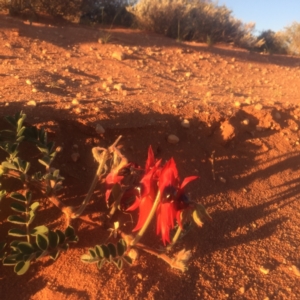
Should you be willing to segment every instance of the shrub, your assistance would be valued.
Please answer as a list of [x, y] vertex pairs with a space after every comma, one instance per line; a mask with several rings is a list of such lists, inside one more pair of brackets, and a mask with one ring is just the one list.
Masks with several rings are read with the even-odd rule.
[[[141, 28], [163, 34], [170, 37], [186, 40], [193, 40], [203, 42], [207, 42], [208, 36], [211, 41], [217, 42], [234, 43], [237, 45], [245, 47], [252, 47], [258, 40], [252, 35], [255, 25], [254, 23], [245, 24], [233, 17], [231, 11], [225, 6], [218, 6], [210, 0], [193, 0], [189, 1], [185, 0], [141, 0], [135, 5], [127, 8], [136, 18], [136, 25]], [[177, 31], [180, 25], [180, 33]]]
[[256, 48], [260, 51], [263, 51], [272, 54], [272, 53], [283, 54], [287, 54], [288, 52], [288, 46], [285, 40], [281, 34], [277, 32], [277, 33], [271, 30], [266, 30], [268, 31], [263, 31], [258, 37], [258, 39], [263, 40], [263, 44], [259, 47]]

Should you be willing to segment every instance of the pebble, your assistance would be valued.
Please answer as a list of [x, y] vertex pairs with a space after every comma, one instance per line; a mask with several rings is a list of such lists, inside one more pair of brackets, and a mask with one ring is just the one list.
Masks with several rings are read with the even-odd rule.
[[259, 103], [257, 104], [256, 104], [254, 108], [257, 110], [262, 110], [263, 109], [263, 105]]
[[36, 87], [35, 89], [34, 87], [32, 90], [33, 93], [36, 93], [37, 91]]
[[241, 294], [244, 294], [245, 292], [245, 287], [241, 287], [239, 290], [240, 295]]
[[276, 118], [274, 119], [280, 120], [281, 118], [281, 114], [278, 112], [276, 112], [274, 116]]
[[120, 91], [123, 89], [123, 84], [121, 83], [117, 84], [116, 83], [113, 87], [115, 90]]
[[27, 78], [26, 83], [27, 85], [31, 85], [33, 83], [28, 79]]
[[259, 269], [261, 273], [265, 274], [266, 276], [268, 274], [270, 270], [265, 268], [261, 266]]
[[119, 51], [115, 51], [114, 53], [113, 51], [112, 58], [119, 60], [120, 61], [121, 61], [125, 59], [125, 54], [123, 52]]
[[37, 105], [36, 102], [37, 101], [31, 100], [27, 102], [27, 105], [30, 106], [36, 106]]
[[249, 125], [250, 121], [249, 119], [245, 119], [241, 122], [245, 125]]
[[191, 72], [186, 72], [185, 75], [187, 78], [190, 78], [192, 74]]
[[241, 105], [242, 104], [238, 101], [237, 100], [234, 104], [235, 107], [240, 107]]
[[212, 93], [211, 92], [207, 92], [206, 95], [207, 97], [211, 97], [212, 95]]
[[190, 128], [190, 124], [189, 120], [185, 119], [181, 122], [181, 126], [185, 128]]
[[75, 105], [79, 105], [79, 100], [74, 98], [72, 101], [72, 105], [75, 106]]
[[292, 267], [292, 270], [296, 276], [300, 277], [300, 271], [298, 267], [294, 265], [292, 265], [291, 269]]
[[72, 153], [71, 157], [74, 162], [77, 162], [80, 156], [78, 152], [73, 152], [75, 153]]
[[96, 128], [95, 129], [98, 134], [104, 134], [105, 133], [105, 129], [103, 128], [101, 124], [96, 124]]
[[179, 138], [175, 135], [174, 134], [170, 134], [167, 139], [169, 143], [173, 144], [177, 144], [179, 142]]
[[219, 178], [220, 182], [225, 183], [226, 183], [226, 179], [225, 178], [220, 176]]

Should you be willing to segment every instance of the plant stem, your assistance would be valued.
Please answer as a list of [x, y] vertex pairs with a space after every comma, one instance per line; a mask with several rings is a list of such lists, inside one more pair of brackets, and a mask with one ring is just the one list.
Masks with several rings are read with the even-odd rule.
[[171, 250], [172, 247], [174, 246], [178, 239], [182, 231], [182, 230], [181, 226], [178, 226], [177, 230], [172, 240], [171, 244], [168, 245], [167, 248], [168, 251]]
[[160, 199], [160, 191], [158, 190], [156, 197], [150, 212], [143, 226], [139, 231], [134, 239], [131, 243], [131, 247], [132, 246], [136, 245], [143, 235], [148, 227], [153, 217], [159, 203]]
[[109, 156], [109, 152], [106, 150], [104, 150], [101, 162], [98, 167], [97, 171], [94, 177], [91, 185], [89, 189], [88, 193], [86, 197], [77, 211], [73, 212], [73, 213], [70, 217], [73, 219], [78, 218], [82, 213], [86, 207], [89, 202], [100, 176], [101, 175], [104, 168], [106, 162]]

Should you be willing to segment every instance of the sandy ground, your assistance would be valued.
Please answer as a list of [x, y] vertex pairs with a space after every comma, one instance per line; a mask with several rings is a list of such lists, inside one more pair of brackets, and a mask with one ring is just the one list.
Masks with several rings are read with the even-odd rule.
[[[104, 208], [103, 191], [98, 187], [84, 217], [73, 222], [80, 240], [54, 262], [46, 259], [34, 264], [24, 276], [16, 276], [11, 268], [0, 266], [0, 296], [2, 300], [15, 299], [92, 299], [298, 299], [300, 292], [300, 238], [299, 169], [300, 163], [299, 142], [300, 59], [286, 56], [268, 56], [220, 45], [209, 48], [205, 44], [182, 43], [150, 33], [124, 29], [105, 31], [98, 27], [79, 26], [50, 20], [33, 24], [1, 14], [0, 19], [0, 116], [10, 115], [20, 110], [26, 112], [28, 124], [46, 128], [50, 139], [63, 149], [54, 162], [66, 179], [60, 198], [67, 204], [78, 205], [85, 196], [96, 168], [90, 149], [97, 145], [106, 147], [122, 134], [122, 151], [129, 159], [143, 166], [148, 148], [151, 144], [157, 157], [166, 160], [174, 156], [181, 176], [199, 175], [201, 179], [188, 185], [189, 196], [196, 201], [203, 203], [214, 221], [194, 229], [180, 241], [175, 250], [190, 249], [193, 255], [187, 272], [181, 273], [151, 255], [142, 253], [135, 264], [120, 271], [110, 265], [100, 271], [93, 265], [82, 264], [79, 257], [92, 247], [105, 241], [109, 233], [97, 222]], [[44, 223], [52, 229], [64, 227], [63, 214], [44, 199], [38, 199], [43, 203], [40, 215], [35, 221], [37, 225]], [[157, 248], [162, 244], [159, 237], [154, 237], [154, 225], [142, 242]], [[6, 216], [0, 213], [1, 237], [6, 235], [7, 227]], [[180, 139], [177, 144], [167, 143], [168, 134], [174, 134]], [[78, 145], [79, 161], [73, 162], [72, 156], [74, 145]], [[107, 33], [111, 34], [108, 44], [100, 44], [97, 39], [105, 37]], [[210, 160], [213, 152], [215, 157], [215, 181]], [[106, 132], [99, 135], [95, 129], [99, 123]], [[185, 119], [189, 121], [189, 128], [182, 127], [181, 122]], [[121, 55], [121, 60], [112, 57], [113, 53]], [[127, 229], [133, 228], [134, 224], [127, 223]], [[131, 220], [126, 214], [125, 221]]]

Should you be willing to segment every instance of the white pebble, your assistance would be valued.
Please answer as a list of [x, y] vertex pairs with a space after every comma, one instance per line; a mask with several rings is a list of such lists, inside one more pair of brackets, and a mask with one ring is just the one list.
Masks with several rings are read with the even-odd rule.
[[30, 106], [36, 106], [37, 105], [36, 102], [37, 101], [31, 100], [27, 102], [27, 105]]
[[173, 144], [177, 144], [179, 142], [179, 138], [175, 135], [174, 134], [170, 134], [167, 139], [169, 143]]
[[105, 133], [105, 129], [101, 126], [103, 125], [97, 124], [96, 123], [96, 128], [95, 129], [98, 134], [104, 134]]
[[190, 128], [190, 124], [189, 120], [185, 119], [181, 122], [181, 126], [185, 128]]

